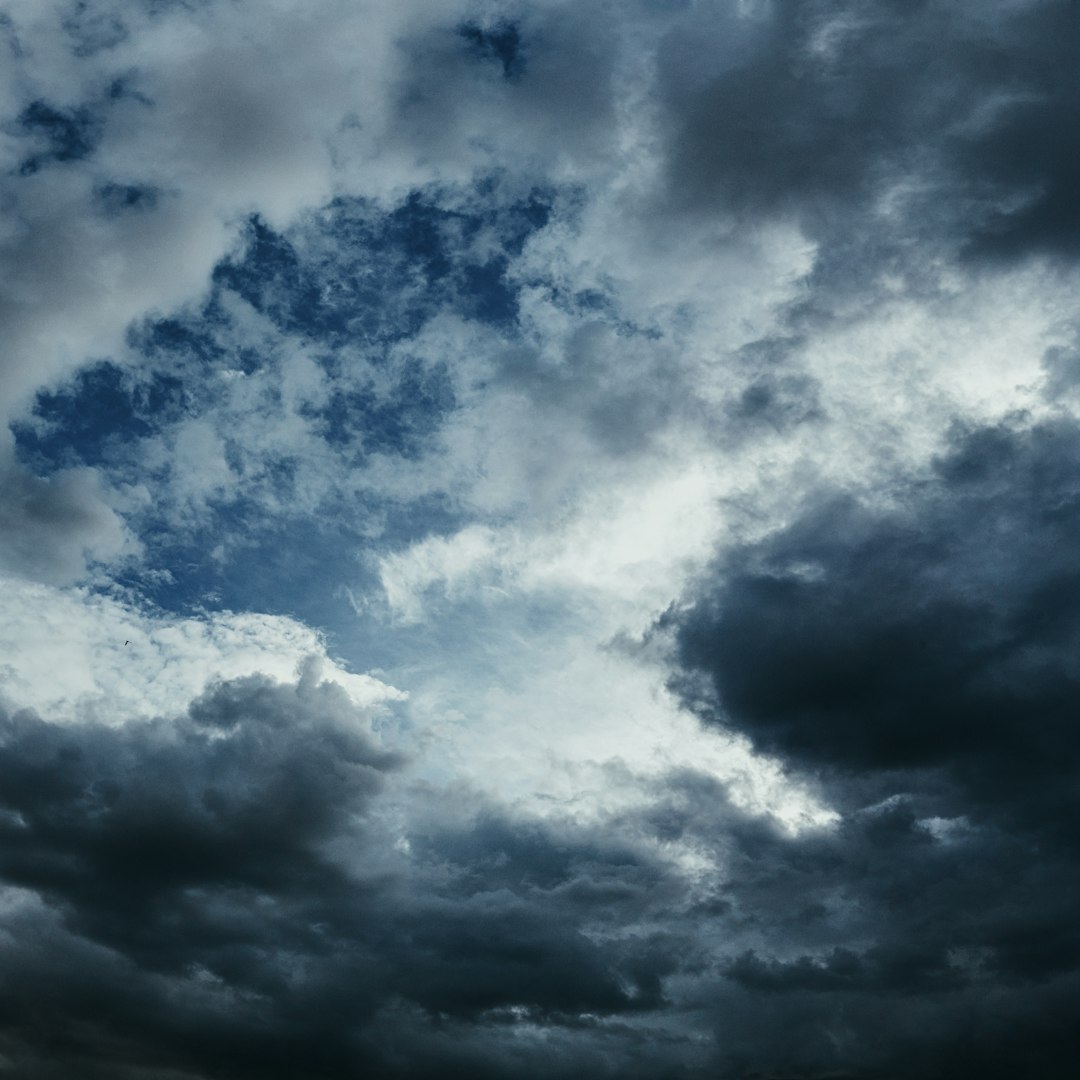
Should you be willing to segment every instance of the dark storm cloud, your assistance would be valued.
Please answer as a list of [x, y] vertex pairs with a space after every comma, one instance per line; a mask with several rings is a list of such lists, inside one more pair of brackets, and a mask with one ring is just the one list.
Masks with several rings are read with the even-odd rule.
[[[514, 1022], [543, 1023], [571, 1040], [551, 1060], [556, 1075], [573, 1073], [575, 1032], [608, 1017], [633, 1017], [665, 1007], [662, 979], [676, 968], [684, 946], [669, 932], [647, 930], [603, 947], [585, 931], [653, 913], [671, 896], [670, 872], [634, 845], [511, 821], [492, 811], [452, 814], [459, 823], [416, 827], [410, 858], [394, 847], [372, 804], [401, 761], [373, 746], [345, 693], [309, 672], [293, 687], [255, 676], [213, 686], [180, 719], [116, 726], [58, 727], [28, 712], [4, 713], [0, 738], [0, 871], [8, 914], [0, 988], [1, 1050], [24, 1077], [68, 1074], [235, 1077], [340, 1077], [364, 1066], [383, 1076], [446, 1075], [423, 1055], [447, 1024], [458, 1030], [442, 1059], [462, 1058], [477, 1075], [512, 1075], [486, 1043]], [[391, 1046], [401, 1014], [410, 1018], [408, 1046]]]
[[[49, 1075], [47, 1064], [74, 1067], [84, 1057], [105, 1071], [131, 1066], [178, 1065], [198, 1073], [221, 1068], [246, 1040], [239, 1076], [299, 1068], [296, 1029], [285, 1017], [274, 1018], [273, 1002], [296, 978], [316, 998], [330, 972], [307, 979], [290, 965], [327, 947], [320, 924], [349, 891], [346, 877], [317, 849], [361, 813], [392, 761], [357, 731], [358, 716], [341, 693], [327, 686], [282, 687], [250, 678], [209, 692], [179, 723], [127, 728], [58, 728], [26, 713], [5, 716], [1, 769], [5, 819], [0, 876], [42, 898], [24, 914], [25, 931], [5, 949], [5, 1027], [17, 1060], [26, 1057], [26, 1075]], [[48, 1035], [37, 1034], [34, 1017], [44, 1010], [51, 1016]], [[314, 1054], [312, 1073], [322, 1074], [316, 1039], [303, 1055]]]
[[1035, 775], [1045, 781], [1040, 793], [1020, 797], [1024, 807], [1067, 796], [1080, 745], [1074, 723], [1080, 677], [1074, 651], [1080, 629], [1080, 486], [1080, 433], [1072, 421], [1058, 421], [1027, 428], [1008, 426], [959, 430], [927, 480], [907, 491], [902, 506], [891, 512], [872, 511], [845, 497], [824, 498], [769, 540], [734, 555], [718, 581], [679, 622], [680, 657], [686, 667], [706, 673], [726, 714], [764, 748], [811, 766], [867, 771], [945, 768], [970, 793], [992, 798], [1021, 789]]
[[[959, 429], [929, 474], [901, 489], [890, 509], [870, 508], [844, 497], [815, 500], [780, 531], [725, 558], [684, 611], [665, 620], [675, 631], [680, 669], [672, 683], [704, 718], [743, 732], [798, 773], [813, 776], [844, 816], [836, 829], [791, 839], [756, 824], [684, 819], [680, 828], [726, 839], [730, 873], [724, 914], [750, 946], [724, 962], [727, 982], [761, 1003], [765, 1015], [793, 1034], [768, 1067], [878, 1069], [891, 1076], [1008, 1076], [1033, 1068], [1042, 1075], [1067, 1076], [1079, 1047], [1067, 1022], [1067, 1001], [1080, 989], [1080, 941], [1069, 909], [1080, 883], [1075, 815], [1080, 757], [1080, 666], [1076, 660], [1080, 618], [1080, 426], [1061, 420]], [[746, 1064], [762, 1063], [765, 1030], [747, 1036]]]
[[69, 909], [71, 927], [130, 955], [142, 955], [156, 967], [170, 969], [191, 940], [179, 915], [184, 891], [208, 886], [269, 891], [278, 896], [337, 879], [314, 846], [346, 827], [350, 814], [360, 813], [393, 759], [376, 751], [356, 728], [358, 721], [343, 694], [331, 687], [291, 689], [253, 678], [219, 687], [194, 704], [187, 718], [175, 725], [64, 729], [22, 712], [6, 718], [2, 773], [3, 798], [9, 816], [1, 869], [7, 881], [53, 896]]
[[[1042, 252], [1072, 255], [1080, 239], [1080, 212], [1075, 194], [1080, 158], [1080, 95], [1071, 67], [1080, 39], [1080, 9], [1068, 0], [974, 6], [934, 2], [800, 0], [772, 5], [743, 24], [717, 17], [672, 34], [661, 53], [670, 122], [669, 192], [676, 203], [752, 217], [771, 213], [796, 214], [815, 239], [845, 251], [836, 271], [855, 277], [862, 265], [890, 260], [913, 271], [931, 252], [924, 245], [958, 245], [972, 255], [1013, 257]], [[887, 215], [875, 211], [874, 203], [899, 185], [907, 187]], [[703, 40], [711, 42], [713, 59], [703, 62]]]
[[924, 817], [920, 797], [896, 798], [848, 812], [835, 827], [791, 835], [770, 822], [735, 809], [715, 779], [687, 772], [669, 777], [637, 824], [711, 853], [724, 871], [709, 888], [696, 891], [691, 903], [670, 904], [665, 922], [669, 934], [685, 934], [691, 949], [678, 951], [679, 1004], [698, 1032], [709, 1031], [708, 1057], [688, 1074], [728, 1078], [758, 1076], [934, 1077], [1010, 1077], [1036, 1066], [1046, 1076], [1069, 1077], [1078, 1045], [1070, 1020], [1070, 1003], [1079, 989], [1077, 937], [1069, 909], [1080, 878], [1069, 851], [1044, 849], [1033, 857], [1033, 835], [955, 821], [951, 831]]

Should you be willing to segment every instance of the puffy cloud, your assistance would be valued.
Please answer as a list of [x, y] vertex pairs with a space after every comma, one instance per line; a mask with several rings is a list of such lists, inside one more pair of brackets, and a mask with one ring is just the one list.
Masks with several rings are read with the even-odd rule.
[[405, 694], [371, 675], [354, 674], [327, 656], [325, 638], [309, 627], [291, 618], [254, 613], [222, 613], [183, 617], [86, 589], [64, 589], [12, 579], [3, 581], [7, 603], [0, 621], [0, 639], [4, 654], [4, 693], [13, 701], [63, 724], [91, 720], [104, 724], [170, 714], [185, 707], [210, 679], [233, 679], [259, 675], [288, 680], [304, 665], [314, 664], [325, 679], [341, 687], [356, 704], [371, 708], [405, 698]]
[[732, 552], [711, 589], [677, 618], [681, 662], [708, 675], [724, 713], [768, 748], [815, 767], [880, 771], [946, 767], [973, 793], [1000, 802], [1004, 792], [1026, 788], [1030, 769], [1045, 780], [1040, 794], [1020, 795], [1022, 804], [1051, 796], [1045, 785], [1071, 755], [1069, 708], [1077, 673], [1072, 669], [1075, 487], [1073, 468], [1078, 443], [1075, 421], [956, 430], [950, 447], [923, 481], [899, 491], [891, 509], [867, 509], [842, 496], [824, 496], [790, 525], [754, 546]]
[[[1070, 3], [999, 3], [975, 12], [933, 2], [901, 6], [888, 1], [855, 5], [842, 0], [810, 1], [771, 7], [756, 18], [705, 9], [697, 20], [671, 31], [659, 55], [670, 123], [668, 190], [676, 202], [749, 217], [762, 213], [795, 213], [815, 235], [829, 241], [874, 219], [876, 251], [904, 261], [902, 245], [917, 237], [916, 258], [925, 258], [941, 241], [956, 242], [982, 256], [1070, 251], [1073, 233], [1067, 195], [1073, 150], [1061, 127], [1076, 108], [1075, 95], [1060, 63], [1079, 30]], [[859, 266], [846, 242], [843, 255], [849, 274]], [[936, 46], [942, 39], [951, 42], [947, 60]], [[863, 239], [859, 245], [869, 256], [874, 249]]]

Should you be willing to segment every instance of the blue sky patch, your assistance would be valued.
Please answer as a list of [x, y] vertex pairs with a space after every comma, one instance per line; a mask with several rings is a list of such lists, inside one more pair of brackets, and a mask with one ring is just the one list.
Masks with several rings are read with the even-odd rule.
[[67, 385], [54, 391], [39, 391], [30, 420], [14, 425], [16, 444], [21, 456], [36, 468], [48, 471], [76, 464], [106, 466], [124, 457], [130, 444], [151, 435], [183, 411], [185, 404], [184, 386], [179, 379], [158, 372], [136, 376], [106, 360], [84, 369]]
[[[517, 313], [516, 293], [505, 277], [508, 257], [518, 254], [527, 236], [547, 223], [551, 205], [538, 194], [489, 216], [441, 209], [416, 193], [391, 214], [380, 214], [362, 200], [337, 200], [314, 221], [298, 228], [291, 238], [276, 233], [258, 218], [250, 222], [243, 256], [224, 261], [214, 272], [215, 283], [233, 290], [286, 331], [333, 344], [353, 342], [388, 343], [414, 334], [440, 307], [449, 306], [463, 314], [502, 327], [512, 327]], [[470, 253], [470, 244], [485, 226], [498, 234], [505, 253], [478, 257]]]
[[306, 407], [301, 414], [315, 422], [320, 435], [331, 445], [344, 448], [351, 446], [365, 453], [390, 453], [409, 458], [416, 458], [422, 450], [425, 439], [435, 431], [443, 418], [454, 406], [453, 387], [444, 366], [430, 369], [414, 361], [407, 363], [388, 396], [380, 396], [371, 382], [357, 389], [340, 388], [334, 390], [327, 405], [322, 408]]
[[19, 118], [19, 126], [23, 133], [37, 138], [45, 147], [24, 160], [17, 170], [23, 175], [30, 175], [51, 162], [67, 163], [88, 157], [94, 150], [99, 134], [99, 123], [87, 109], [68, 111], [59, 109], [41, 100], [36, 100], [26, 107]]

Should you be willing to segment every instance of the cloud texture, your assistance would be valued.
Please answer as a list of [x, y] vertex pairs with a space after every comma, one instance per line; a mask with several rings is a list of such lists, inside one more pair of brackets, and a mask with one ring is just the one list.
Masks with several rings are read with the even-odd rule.
[[1076, 929], [1080, 570], [1077, 55], [1080, 9], [1068, 0], [869, 0], [315, 2], [232, 0], [9, 0], [0, 11], [0, 1073], [23, 1079], [238, 1080], [249, 1077], [847, 1078], [1071, 1078], [1080, 945]]

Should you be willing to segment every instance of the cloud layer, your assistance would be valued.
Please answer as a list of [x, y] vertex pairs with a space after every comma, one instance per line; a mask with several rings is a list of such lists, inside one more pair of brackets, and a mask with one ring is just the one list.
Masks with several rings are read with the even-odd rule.
[[1075, 928], [1079, 580], [1076, 82], [1080, 12], [1068, 0], [994, 0], [977, 8], [931, 0], [716, 0], [573, 5], [562, 0], [86, 2], [9, 0], [0, 19], [0, 843], [0, 1069], [14, 1076], [210, 1080], [274, 1077], [926, 1078], [1071, 1077], [1080, 943]]

